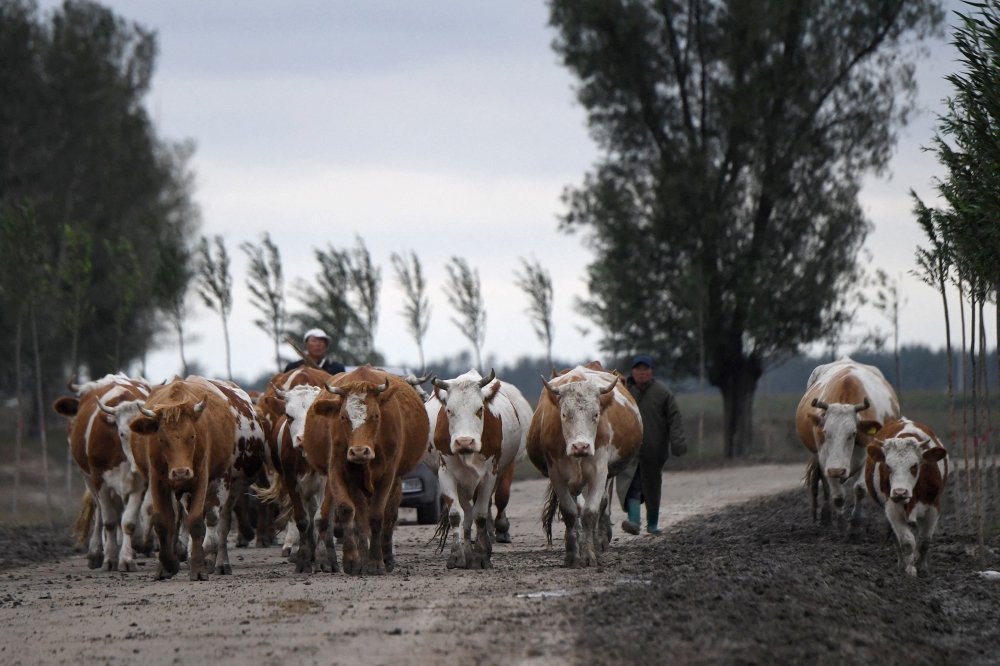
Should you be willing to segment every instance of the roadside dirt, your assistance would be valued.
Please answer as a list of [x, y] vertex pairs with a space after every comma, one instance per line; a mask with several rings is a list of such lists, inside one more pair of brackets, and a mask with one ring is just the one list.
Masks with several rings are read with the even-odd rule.
[[[560, 611], [577, 596], [644, 585], [629, 578], [630, 565], [643, 565], [650, 545], [673, 537], [623, 536], [618, 526], [623, 517], [615, 506], [615, 540], [601, 567], [584, 570], [563, 570], [561, 540], [547, 550], [538, 520], [546, 481], [523, 481], [514, 485], [509, 511], [513, 544], [496, 544], [493, 571], [446, 571], [446, 557], [429, 545], [433, 527], [402, 524], [397, 531], [398, 569], [390, 576], [359, 578], [328, 574], [298, 575], [276, 548], [231, 550], [235, 575], [198, 583], [187, 582], [185, 568], [173, 581], [151, 582], [153, 560], [142, 560], [138, 574], [106, 574], [89, 570], [82, 555], [0, 573], [0, 663], [21, 664], [50, 663], [376, 664], [575, 663], [580, 622]], [[802, 474], [802, 465], [764, 465], [755, 467], [666, 474], [660, 526], [667, 527], [681, 520], [797, 486]]]

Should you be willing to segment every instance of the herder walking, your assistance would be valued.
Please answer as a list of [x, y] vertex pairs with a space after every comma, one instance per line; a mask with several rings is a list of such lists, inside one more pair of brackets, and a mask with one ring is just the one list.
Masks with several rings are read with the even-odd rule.
[[646, 503], [647, 531], [651, 534], [659, 534], [658, 522], [661, 493], [662, 469], [670, 455], [681, 456], [687, 451], [681, 415], [673, 394], [663, 382], [654, 378], [652, 358], [643, 355], [633, 359], [631, 375], [627, 381], [628, 389], [638, 404], [643, 425], [643, 439], [639, 454], [633, 462], [616, 477], [617, 492], [623, 509], [627, 514], [627, 520], [622, 523], [622, 529], [629, 534], [640, 534], [640, 504]]

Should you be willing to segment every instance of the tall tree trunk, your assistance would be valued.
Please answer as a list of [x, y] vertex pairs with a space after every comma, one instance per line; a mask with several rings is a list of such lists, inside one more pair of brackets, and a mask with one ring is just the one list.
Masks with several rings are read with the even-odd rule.
[[769, 458], [771, 447], [771, 426], [769, 418], [769, 396], [766, 370], [762, 375], [761, 379], [762, 385], [762, 398], [764, 413], [762, 423], [762, 427], [764, 431], [764, 450], [765, 458]]
[[699, 349], [699, 405], [697, 443], [697, 458], [700, 462], [702, 456], [704, 437], [705, 393], [706, 368], [705, 357], [704, 323], [703, 298], [699, 304], [698, 315]]
[[277, 374], [282, 372], [282, 368], [280, 356], [280, 334], [276, 334], [274, 338], [274, 346], [276, 366], [277, 370], [276, 369]]
[[426, 366], [423, 346], [421, 341], [418, 340], [418, 350], [420, 362], [420, 376], [423, 376]]
[[184, 344], [184, 338], [183, 323], [180, 317], [175, 316], [174, 319], [175, 328], [178, 334], [179, 346], [179, 351], [181, 359], [183, 377], [188, 377], [188, 365], [186, 359]]
[[17, 404], [16, 417], [14, 477], [14, 491], [12, 497], [11, 513], [12, 521], [17, 522], [19, 515], [18, 501], [20, 494], [21, 453], [23, 441], [24, 423], [23, 418], [22, 373], [21, 362], [23, 334], [23, 306], [18, 311], [17, 317], [15, 341], [15, 392]]
[[483, 372], [480, 347], [478, 343], [475, 343], [474, 346], [476, 365], [477, 370], [481, 373]]
[[894, 368], [897, 397], [901, 396], [901, 370], [900, 365], [899, 336], [898, 307], [893, 321], [894, 329]]
[[[954, 398], [954, 379], [953, 375], [954, 365], [951, 337], [950, 318], [946, 291], [945, 274], [942, 266], [940, 266], [940, 290], [942, 298], [946, 332], [946, 348], [948, 368], [947, 376], [948, 386], [949, 418], [950, 432], [949, 450], [956, 451], [957, 437]], [[1000, 308], [998, 308], [997, 327], [1000, 332]]]
[[751, 451], [753, 436], [753, 401], [757, 382], [762, 373], [758, 363], [742, 358], [738, 365], [730, 366], [727, 372], [721, 379], [719, 386], [723, 396], [724, 416], [724, 451], [727, 458], [736, 458], [744, 456]]
[[975, 527], [973, 511], [972, 470], [970, 463], [968, 447], [967, 406], [967, 394], [968, 380], [966, 323], [964, 305], [964, 284], [960, 275], [958, 281], [961, 326], [962, 374], [962, 443], [964, 467], [967, 495], [966, 502], [968, 523], [970, 536], [975, 534]]
[[988, 496], [991, 462], [993, 457], [991, 441], [993, 436], [992, 411], [990, 404], [990, 397], [987, 364], [987, 339], [984, 306], [986, 294], [980, 301], [979, 319], [980, 323], [979, 333], [980, 337], [980, 365], [982, 382], [981, 386], [982, 406], [983, 413], [981, 430], [983, 433], [981, 439], [983, 450], [983, 463], [986, 470], [987, 487], [986, 491]]
[[39, 423], [39, 432], [41, 448], [43, 477], [43, 484], [45, 496], [45, 515], [46, 523], [51, 524], [51, 500], [49, 484], [49, 476], [45, 419], [45, 413], [42, 382], [42, 370], [41, 366], [34, 304], [30, 304], [29, 308], [31, 320], [36, 381], [37, 403]]
[[977, 544], [977, 564], [980, 569], [984, 566], [984, 553], [982, 510], [981, 498], [980, 433], [981, 429], [978, 400], [981, 363], [977, 362], [976, 355], [977, 321], [977, 291], [978, 285], [974, 284], [970, 286], [970, 361], [972, 380], [971, 398], [974, 465], [975, 513]]
[[232, 381], [230, 342], [228, 331], [228, 325], [226, 315], [221, 316], [222, 321], [225, 343], [226, 358], [227, 376], [229, 381]]

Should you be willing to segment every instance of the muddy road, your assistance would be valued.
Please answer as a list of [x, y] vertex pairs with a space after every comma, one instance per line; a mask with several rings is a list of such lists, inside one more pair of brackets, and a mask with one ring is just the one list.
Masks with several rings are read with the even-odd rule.
[[[433, 527], [404, 524], [396, 531], [398, 567], [390, 576], [361, 578], [324, 574], [297, 574], [276, 548], [231, 550], [235, 575], [198, 583], [188, 582], [184, 568], [173, 581], [150, 581], [154, 560], [142, 560], [138, 574], [104, 573], [88, 570], [83, 554], [0, 572], [0, 664], [65, 663], [364, 664], [576, 663], [580, 624], [558, 612], [573, 596], [645, 584], [622, 573], [629, 561], [641, 565], [647, 545], [671, 537], [623, 536], [617, 526], [623, 518], [615, 506], [616, 540], [601, 567], [585, 570], [563, 570], [561, 544], [546, 550], [538, 518], [546, 481], [525, 481], [514, 485], [509, 511], [513, 544], [496, 544], [493, 571], [446, 571], [446, 556], [429, 545]], [[672, 472], [665, 476], [661, 527], [741, 502], [797, 486], [802, 474], [802, 465], [768, 465], [694, 472]]]

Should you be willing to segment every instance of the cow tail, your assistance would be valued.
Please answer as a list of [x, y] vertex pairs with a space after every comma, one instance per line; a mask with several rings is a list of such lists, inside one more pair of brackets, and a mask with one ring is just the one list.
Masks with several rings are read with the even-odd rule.
[[77, 518], [72, 527], [72, 534], [78, 546], [84, 546], [90, 531], [90, 525], [93, 519], [95, 503], [92, 495], [88, 487], [84, 493], [81, 502], [81, 508]]
[[276, 474], [271, 482], [269, 487], [262, 487], [258, 484], [253, 484], [251, 487], [252, 492], [258, 500], [268, 503], [281, 502], [282, 496], [286, 494], [282, 479], [280, 474]]
[[438, 553], [443, 552], [448, 540], [450, 529], [450, 514], [449, 510], [442, 510], [436, 530], [432, 537], [431, 541], [437, 540], [438, 544]]
[[818, 455], [814, 454], [807, 464], [805, 475], [804, 482], [810, 491], [811, 505], [813, 520], [816, 521], [818, 513], [818, 489], [820, 481], [820, 472], [818, 460]]
[[542, 524], [544, 532], [546, 536], [547, 547], [551, 548], [552, 544], [552, 527], [559, 504], [551, 480], [550, 482], [547, 491], [542, 513]]

